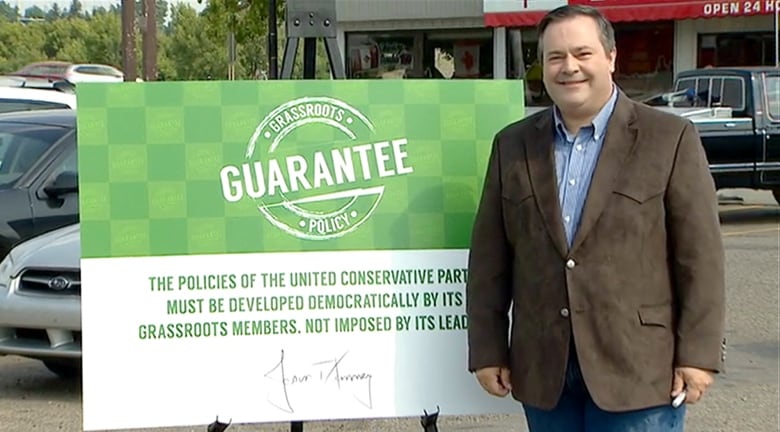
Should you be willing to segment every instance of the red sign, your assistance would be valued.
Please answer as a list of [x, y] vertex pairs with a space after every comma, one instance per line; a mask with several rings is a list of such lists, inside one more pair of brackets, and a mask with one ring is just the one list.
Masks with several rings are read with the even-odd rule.
[[[647, 21], [743, 16], [773, 14], [776, 7], [780, 7], [780, 0], [609, 0], [569, 0], [569, 4], [579, 4], [597, 7], [612, 22], [629, 21]], [[516, 13], [495, 14], [485, 15], [485, 21], [488, 26], [524, 26], [535, 25], [545, 12], [537, 12], [528, 14]]]
[[514, 27], [535, 26], [542, 18], [546, 13], [546, 11], [531, 11], [529, 12], [515, 12], [485, 13], [484, 16], [484, 22], [487, 27]]
[[[776, 0], [654, 0], [569, 0], [569, 4], [580, 4], [593, 6], [599, 8], [606, 14], [622, 20], [632, 20], [635, 15], [646, 18], [638, 20], [676, 19], [733, 16], [742, 16], [772, 14], [776, 6], [780, 5], [780, 1]], [[630, 6], [634, 11], [625, 10]]]
[[703, 16], [717, 16], [740, 15], [750, 15], [773, 14], [775, 9], [780, 3], [770, 0], [757, 0], [753, 1], [714, 2], [706, 3], [703, 8]]

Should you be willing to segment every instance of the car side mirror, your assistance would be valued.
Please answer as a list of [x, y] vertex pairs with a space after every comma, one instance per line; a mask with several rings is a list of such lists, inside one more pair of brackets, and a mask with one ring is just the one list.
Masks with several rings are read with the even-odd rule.
[[58, 198], [62, 195], [70, 193], [74, 193], [78, 192], [78, 174], [71, 171], [64, 171], [57, 176], [54, 180], [44, 187], [44, 190], [47, 195], [52, 198]]

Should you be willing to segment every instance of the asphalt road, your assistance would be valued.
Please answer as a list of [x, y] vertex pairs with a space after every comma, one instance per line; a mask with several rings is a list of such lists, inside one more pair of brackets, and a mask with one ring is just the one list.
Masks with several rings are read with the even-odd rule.
[[[780, 209], [769, 194], [749, 191], [725, 191], [721, 208], [722, 231], [727, 253], [728, 318], [727, 327], [728, 349], [727, 372], [720, 376], [704, 401], [690, 408], [686, 426], [688, 432], [742, 431], [759, 432], [775, 432], [780, 430]], [[81, 431], [81, 395], [79, 381], [61, 381], [51, 374], [38, 362], [14, 357], [0, 357], [0, 432], [55, 431]], [[468, 431], [487, 432], [526, 432], [523, 419], [518, 406], [518, 414], [509, 416], [443, 417], [438, 422], [440, 432]], [[417, 418], [391, 420], [306, 423], [304, 429], [311, 432], [422, 431]], [[227, 432], [258, 431], [288, 431], [290, 424], [266, 424], [262, 425], [232, 425]], [[206, 431], [205, 425], [199, 427], [154, 429], [161, 432]]]

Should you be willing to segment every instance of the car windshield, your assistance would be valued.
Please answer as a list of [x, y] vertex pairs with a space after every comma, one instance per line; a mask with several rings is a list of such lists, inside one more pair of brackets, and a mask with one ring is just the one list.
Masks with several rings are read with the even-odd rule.
[[43, 153], [66, 134], [69, 129], [64, 127], [1, 122], [0, 127], [0, 190], [9, 188], [20, 177], [40, 158]]
[[19, 74], [26, 75], [42, 75], [40, 76], [49, 75], [64, 76], [69, 66], [68, 64], [44, 63], [39, 63], [26, 66], [19, 71]]
[[94, 65], [83, 65], [75, 68], [75, 72], [92, 75], [96, 75], [118, 77], [118, 78], [123, 76], [118, 70], [106, 66]]
[[15, 98], [13, 99], [0, 97], [0, 113], [22, 111], [26, 111], [44, 109], [66, 109], [70, 108], [67, 104], [58, 102], [26, 99]]

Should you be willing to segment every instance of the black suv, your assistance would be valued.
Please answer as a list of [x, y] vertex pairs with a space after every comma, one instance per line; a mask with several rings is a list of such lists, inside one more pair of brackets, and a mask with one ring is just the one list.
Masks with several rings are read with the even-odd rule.
[[76, 145], [76, 110], [59, 109], [0, 114], [0, 260], [5, 257], [11, 248], [17, 243], [31, 237], [78, 221], [78, 169]]

